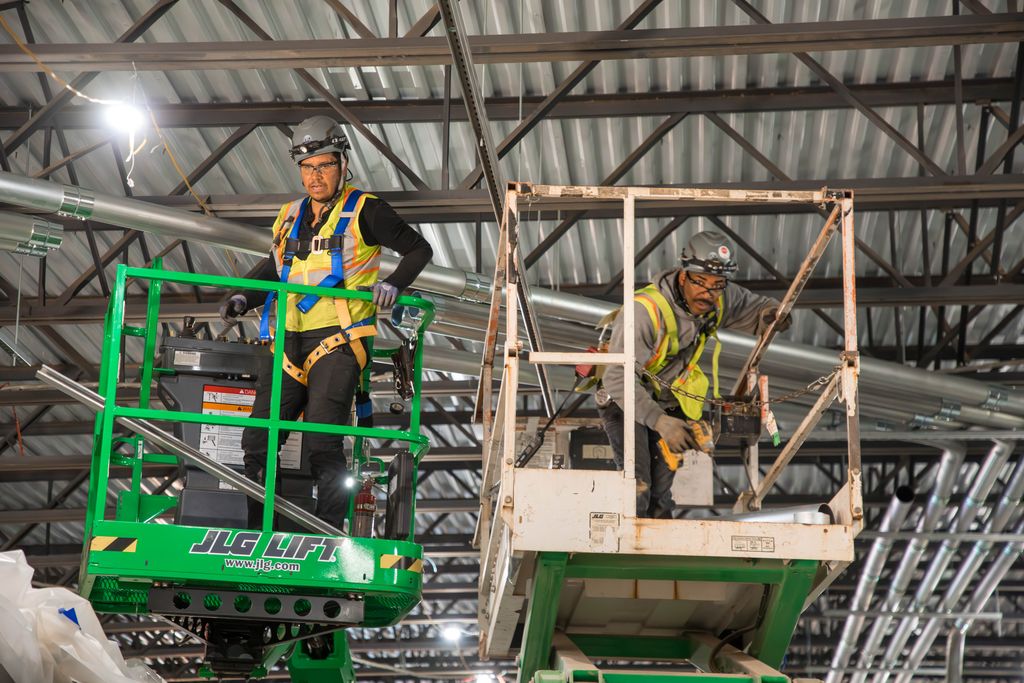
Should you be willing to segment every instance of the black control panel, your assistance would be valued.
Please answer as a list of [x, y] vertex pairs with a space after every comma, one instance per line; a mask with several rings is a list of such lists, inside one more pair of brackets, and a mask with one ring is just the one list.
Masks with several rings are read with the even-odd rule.
[[[216, 415], [249, 416], [255, 398], [257, 382], [260, 376], [271, 371], [273, 358], [268, 347], [257, 343], [198, 338], [187, 319], [182, 335], [162, 339], [157, 366], [157, 395], [167, 409]], [[249, 528], [257, 525], [262, 506], [200, 469], [189, 464], [175, 522], [186, 525]], [[209, 457], [244, 475], [241, 427], [192, 423], [175, 423], [174, 430], [176, 436]], [[315, 509], [313, 482], [307, 458], [302, 454], [301, 434], [292, 433], [279, 453], [278, 494], [311, 512]], [[291, 522], [283, 518], [279, 523], [281, 530], [290, 530]]]

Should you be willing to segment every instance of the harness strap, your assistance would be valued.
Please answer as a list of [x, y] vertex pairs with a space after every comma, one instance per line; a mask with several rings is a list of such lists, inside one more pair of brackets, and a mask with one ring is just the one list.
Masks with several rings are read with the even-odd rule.
[[[364, 194], [361, 190], [353, 188], [346, 197], [330, 243], [331, 265], [331, 273], [326, 276], [317, 284], [321, 287], [334, 287], [344, 282], [344, 252], [343, 248], [344, 238], [350, 222], [355, 213], [355, 209]], [[303, 313], [308, 313], [321, 297], [316, 295], [310, 294], [303, 297], [295, 306]], [[340, 238], [334, 241], [335, 237]], [[344, 321], [341, 326], [345, 326]]]
[[[293, 363], [285, 353], [282, 364], [283, 371], [304, 386], [308, 384], [309, 373], [315, 364], [321, 359], [345, 344], [349, 344], [356, 360], [361, 370], [366, 367], [368, 359], [367, 351], [362, 338], [368, 336], [372, 336], [376, 322], [373, 316], [343, 329], [338, 333], [324, 339], [303, 361], [301, 367]], [[274, 348], [273, 342], [269, 348], [273, 354]]]
[[[281, 283], [288, 283], [291, 265], [296, 251], [292, 247], [298, 247], [298, 235], [303, 215], [310, 201], [308, 197], [301, 202], [293, 220], [289, 238], [285, 239], [283, 229], [275, 238], [275, 243], [282, 242], [281, 268], [280, 279]], [[270, 329], [270, 311], [273, 303], [277, 297], [277, 293], [272, 291], [267, 294], [260, 321], [260, 340], [266, 342], [271, 340], [272, 336]]]

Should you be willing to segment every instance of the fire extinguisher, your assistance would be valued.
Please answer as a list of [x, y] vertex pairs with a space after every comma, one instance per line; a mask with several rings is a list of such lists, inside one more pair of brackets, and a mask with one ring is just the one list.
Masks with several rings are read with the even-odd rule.
[[355, 537], [372, 537], [374, 516], [376, 512], [377, 499], [373, 491], [373, 479], [369, 478], [364, 481], [362, 486], [355, 498], [352, 531], [351, 535]]

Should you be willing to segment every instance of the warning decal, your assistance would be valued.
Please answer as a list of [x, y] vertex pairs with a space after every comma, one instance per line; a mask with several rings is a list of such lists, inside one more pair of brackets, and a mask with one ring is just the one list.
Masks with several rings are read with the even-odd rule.
[[[239, 466], [243, 464], [244, 453], [241, 446], [242, 427], [202, 424], [200, 434], [200, 452], [222, 464]], [[255, 397], [255, 389], [212, 385], [204, 385], [203, 390], [202, 413], [209, 415], [245, 417], [251, 412]]]
[[[200, 452], [222, 464], [242, 467], [244, 453], [241, 443], [243, 428], [232, 426], [201, 424], [200, 429]], [[232, 387], [208, 384], [203, 386], [202, 414], [211, 415], [245, 417], [251, 413], [255, 398], [256, 391], [252, 388]], [[278, 463], [279, 468], [296, 470], [300, 469], [301, 459], [301, 432], [292, 432], [280, 451]], [[233, 488], [221, 481], [221, 488], [228, 489]]]
[[741, 536], [732, 536], [731, 539], [732, 550], [738, 552], [766, 552], [770, 553], [775, 552], [775, 537]]

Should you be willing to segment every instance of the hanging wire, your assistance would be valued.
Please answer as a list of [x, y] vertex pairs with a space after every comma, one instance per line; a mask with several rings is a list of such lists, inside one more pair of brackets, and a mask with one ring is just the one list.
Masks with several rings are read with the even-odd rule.
[[[93, 97], [75, 88], [41, 60], [22, 40], [5, 19], [0, 14], [0, 25], [22, 52], [29, 56], [38, 67], [64, 89], [91, 103], [114, 106], [127, 106], [123, 100], [112, 100]], [[160, 128], [143, 90], [141, 98], [156, 133], [166, 154], [191, 195], [207, 215], [213, 215], [212, 211], [193, 188], [187, 176], [183, 171]], [[145, 138], [138, 146], [134, 146], [134, 132], [129, 134], [129, 153], [126, 162], [131, 164], [127, 172], [130, 187], [134, 185], [130, 180], [131, 171], [134, 167], [134, 158], [146, 143]], [[134, 62], [133, 67], [135, 81], [133, 85], [132, 100], [134, 105], [137, 90], [142, 90]]]

